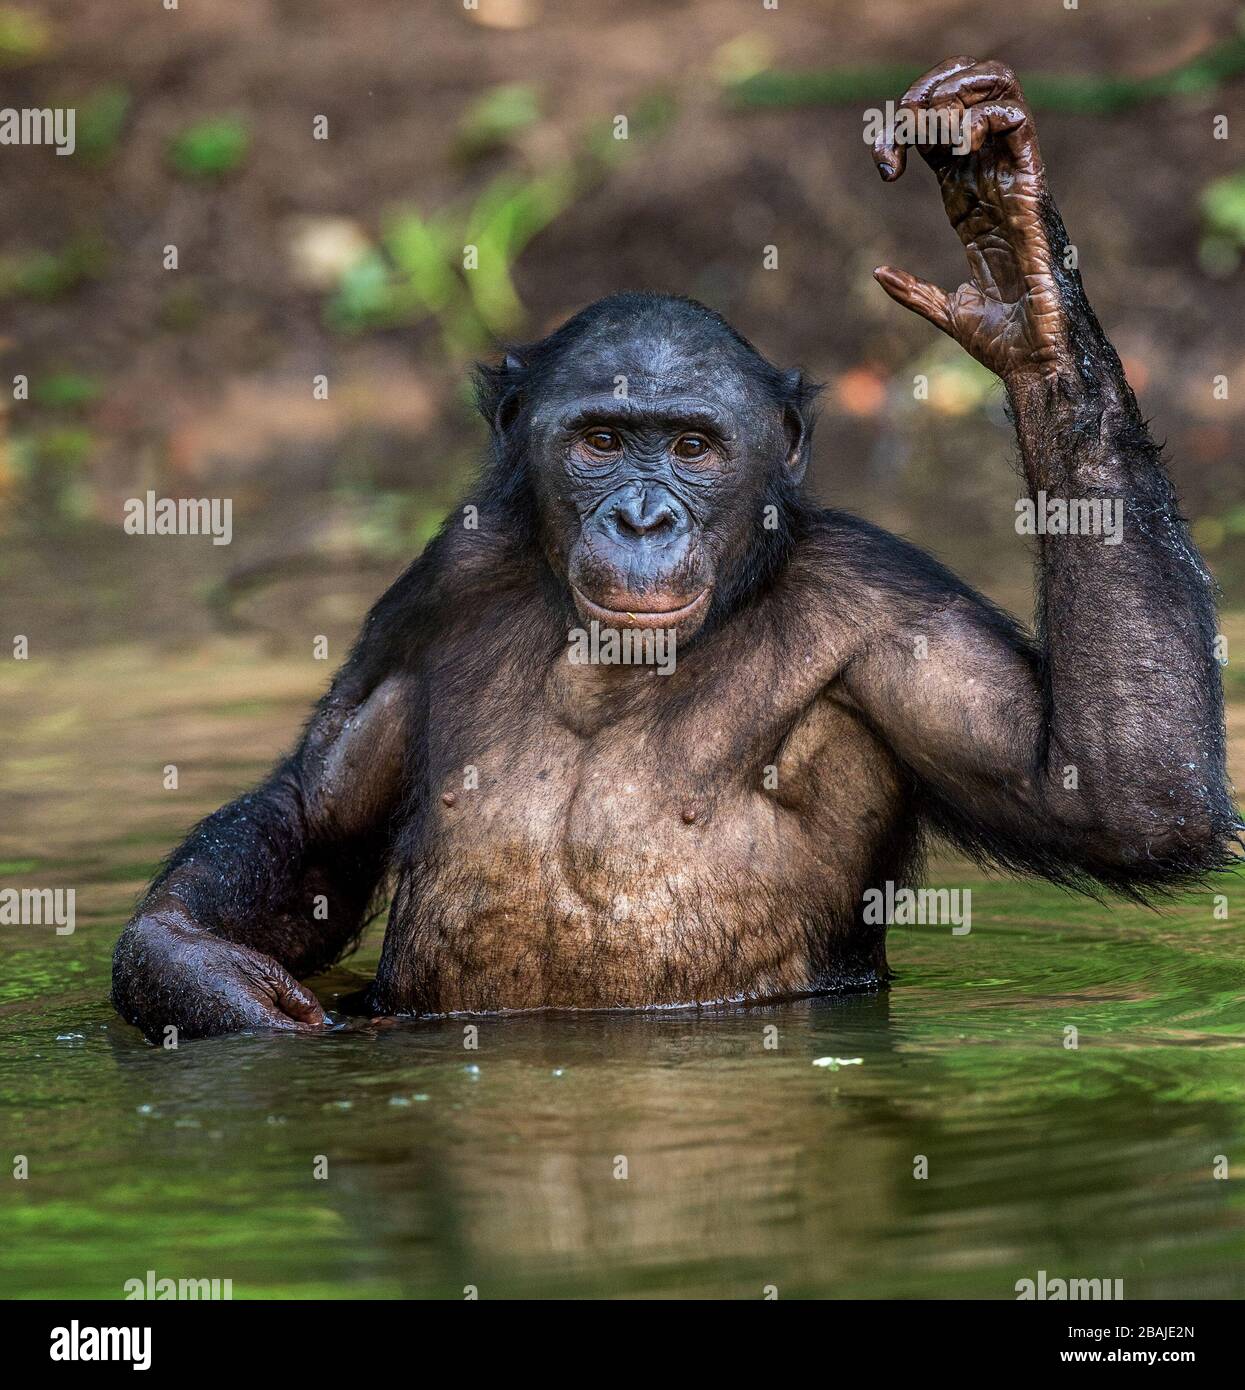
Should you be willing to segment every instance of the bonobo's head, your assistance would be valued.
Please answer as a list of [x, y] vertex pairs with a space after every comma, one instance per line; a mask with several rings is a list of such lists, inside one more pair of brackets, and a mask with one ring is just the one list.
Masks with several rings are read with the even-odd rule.
[[502, 365], [478, 370], [479, 402], [494, 432], [495, 460], [510, 487], [530, 486], [545, 556], [566, 584], [582, 619], [617, 627], [669, 627], [683, 640], [701, 628], [714, 603], [735, 602], [746, 587], [760, 579], [808, 463], [811, 394], [798, 372], [780, 372], [714, 312], [691, 300], [637, 292], [612, 296], [587, 307], [546, 339], [508, 353]]

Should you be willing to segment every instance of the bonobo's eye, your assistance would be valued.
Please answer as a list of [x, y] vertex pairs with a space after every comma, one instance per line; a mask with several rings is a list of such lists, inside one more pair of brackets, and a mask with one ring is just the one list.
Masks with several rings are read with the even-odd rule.
[[583, 446], [582, 452], [590, 459], [606, 460], [614, 457], [622, 451], [622, 441], [617, 431], [604, 427], [597, 427], [585, 431], [580, 437], [579, 443]]
[[685, 433], [676, 440], [673, 449], [675, 456], [684, 462], [703, 462], [713, 450], [707, 438], [697, 433]]

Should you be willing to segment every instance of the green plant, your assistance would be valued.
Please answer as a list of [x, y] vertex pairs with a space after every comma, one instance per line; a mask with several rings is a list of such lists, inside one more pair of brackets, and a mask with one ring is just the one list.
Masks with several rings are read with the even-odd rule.
[[460, 120], [455, 149], [460, 158], [473, 159], [505, 146], [519, 133], [537, 123], [540, 118], [538, 90], [532, 83], [519, 82], [499, 85], [491, 89], [470, 106]]
[[383, 223], [379, 245], [347, 270], [325, 306], [326, 322], [340, 331], [354, 333], [436, 318], [448, 352], [457, 359], [478, 351], [495, 338], [513, 334], [524, 323], [524, 310], [513, 281], [514, 266], [528, 244], [643, 140], [662, 129], [674, 114], [673, 102], [660, 92], [641, 102], [631, 118], [627, 140], [615, 139], [612, 122], [591, 127], [584, 135], [579, 153], [532, 174], [506, 170], [487, 182], [471, 204], [458, 203], [429, 214], [407, 206], [394, 211]]
[[[1120, 78], [1109, 75], [1047, 74], [1038, 72], [1022, 74], [1025, 96], [1034, 111], [1052, 110], [1084, 114], [1106, 114], [1125, 110], [1149, 101], [1217, 89], [1224, 82], [1245, 73], [1245, 35], [1230, 38], [1174, 69], [1143, 78]], [[723, 83], [727, 102], [740, 108], [870, 104], [898, 96], [921, 73], [915, 68], [888, 66], [796, 72], [767, 70]]]
[[18, 252], [0, 256], [0, 300], [16, 297], [52, 300], [67, 294], [85, 281], [99, 277], [107, 262], [107, 249], [99, 236], [87, 235], [74, 239], [58, 252], [36, 251]]
[[10, 454], [14, 473], [20, 483], [27, 502], [40, 512], [58, 517], [63, 521], [77, 522], [90, 515], [93, 495], [84, 475], [88, 458], [94, 443], [91, 431], [79, 426], [57, 426], [13, 436]]
[[103, 164], [116, 152], [131, 104], [131, 96], [127, 88], [119, 84], [110, 84], [97, 89], [84, 99], [76, 102], [76, 155], [88, 163]]
[[1203, 188], [1200, 201], [1204, 232], [1199, 248], [1199, 256], [1204, 267], [1210, 274], [1228, 274], [1235, 270], [1245, 245], [1245, 170], [1216, 179]]
[[0, 10], [0, 67], [18, 66], [45, 56], [52, 48], [52, 31], [47, 22], [39, 16], [15, 7], [3, 6]]
[[174, 169], [185, 177], [197, 179], [219, 179], [239, 168], [246, 158], [250, 145], [250, 129], [242, 117], [228, 115], [209, 118], [198, 122], [184, 130], [170, 143], [169, 156]]
[[101, 387], [97, 379], [78, 372], [66, 371], [43, 377], [35, 377], [32, 387], [32, 398], [36, 404], [54, 410], [73, 411], [95, 402], [101, 393]]

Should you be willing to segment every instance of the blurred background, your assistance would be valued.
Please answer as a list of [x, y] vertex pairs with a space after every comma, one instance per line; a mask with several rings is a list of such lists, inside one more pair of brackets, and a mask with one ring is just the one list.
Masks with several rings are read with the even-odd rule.
[[[1, 379], [27, 375], [31, 398], [0, 404], [0, 576], [6, 621], [47, 651], [151, 639], [167, 651], [221, 632], [261, 634], [267, 651], [308, 650], [308, 631], [346, 638], [363, 609], [433, 531], [477, 460], [484, 438], [465, 389], [470, 362], [502, 341], [540, 335], [596, 296], [631, 286], [690, 293], [720, 310], [775, 361], [800, 365], [826, 385], [812, 482], [821, 496], [907, 534], [1027, 615], [1031, 557], [1015, 535], [1010, 450], [998, 386], [954, 345], [891, 303], [869, 277], [874, 264], [891, 261], [952, 288], [964, 277], [962, 255], [925, 167], [884, 188], [862, 142], [862, 110], [898, 96], [911, 76], [952, 52], [1003, 57], [1020, 71], [1090, 296], [1168, 450], [1187, 512], [1232, 606], [1245, 597], [1245, 492], [1237, 440], [1245, 398], [1241, 249], [1245, 246], [1245, 28], [1234, 0], [1099, 0], [1070, 11], [1055, 0], [781, 0], [616, 3], [480, 0], [477, 8], [402, 0], [200, 0], [169, 11], [155, 0], [0, 5], [0, 74], [6, 106], [73, 105], [78, 151], [5, 147], [0, 218]], [[122, 534], [122, 503], [152, 488], [159, 496], [232, 497], [234, 543]], [[479, 269], [463, 272], [464, 245], [479, 246]], [[916, 374], [929, 377], [929, 400], [913, 399]], [[323, 373], [329, 399], [313, 400], [312, 377]]]

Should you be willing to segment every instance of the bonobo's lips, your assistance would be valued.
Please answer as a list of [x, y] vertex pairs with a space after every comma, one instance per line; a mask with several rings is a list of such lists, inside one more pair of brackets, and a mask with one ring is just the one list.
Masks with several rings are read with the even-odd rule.
[[711, 593], [708, 587], [690, 601], [677, 607], [652, 607], [662, 600], [656, 596], [635, 597], [627, 608], [606, 607], [591, 600], [576, 586], [572, 584], [573, 593], [582, 616], [608, 626], [636, 628], [659, 628], [684, 626], [699, 619], [707, 608]]

